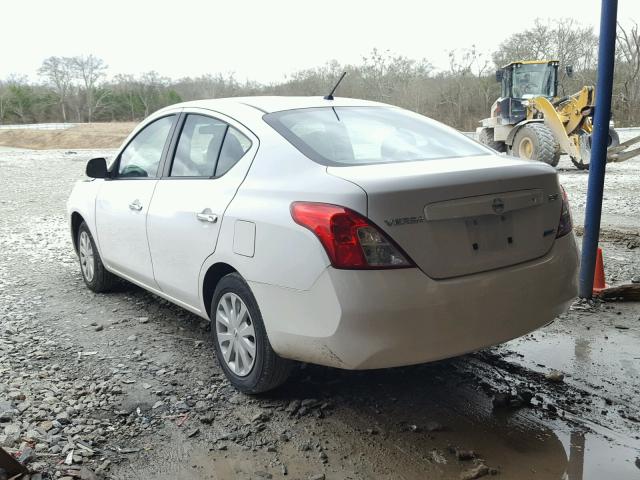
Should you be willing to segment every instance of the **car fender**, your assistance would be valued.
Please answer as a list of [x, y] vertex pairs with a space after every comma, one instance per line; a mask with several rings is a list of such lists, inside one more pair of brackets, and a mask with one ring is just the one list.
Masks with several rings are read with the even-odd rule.
[[544, 119], [526, 119], [516, 124], [515, 124], [507, 136], [505, 143], [510, 146], [512, 145], [514, 140], [515, 136], [520, 129], [522, 127], [528, 124], [533, 123], [544, 123]]
[[74, 213], [79, 214], [86, 223], [100, 254], [101, 250], [96, 232], [95, 209], [95, 201], [99, 190], [104, 182], [102, 179], [90, 179], [86, 180], [80, 180], [76, 182], [68, 199], [67, 204], [67, 219], [71, 234], [73, 243], [75, 248], [75, 238], [73, 238], [72, 223], [72, 217]]
[[[331, 262], [316, 235], [293, 221], [290, 211], [291, 204], [296, 201], [315, 201], [342, 205], [366, 215], [366, 194], [362, 188], [346, 180], [328, 174], [326, 166], [318, 164], [309, 159], [273, 131], [274, 138], [261, 139], [261, 144], [270, 146], [258, 151], [249, 171], [223, 216], [215, 250], [203, 263], [199, 274], [200, 299], [204, 308], [203, 289], [204, 279], [208, 270], [217, 263], [225, 263], [231, 266], [248, 282], [268, 284], [296, 290], [309, 290]], [[274, 168], [287, 174], [274, 174]]]

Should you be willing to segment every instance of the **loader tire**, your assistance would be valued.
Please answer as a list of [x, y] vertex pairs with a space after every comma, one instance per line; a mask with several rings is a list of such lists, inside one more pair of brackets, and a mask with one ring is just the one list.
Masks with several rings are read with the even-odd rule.
[[506, 152], [506, 144], [501, 141], [494, 141], [493, 129], [485, 127], [480, 130], [478, 137], [479, 142], [499, 152]]
[[543, 162], [555, 167], [558, 164], [560, 156], [560, 148], [550, 129], [542, 123], [529, 123], [519, 129], [515, 136], [511, 150], [513, 155], [520, 157]]

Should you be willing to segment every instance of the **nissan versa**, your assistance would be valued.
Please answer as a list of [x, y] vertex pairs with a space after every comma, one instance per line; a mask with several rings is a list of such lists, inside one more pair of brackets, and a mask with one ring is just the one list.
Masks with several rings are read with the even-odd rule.
[[87, 164], [88, 181], [77, 182], [68, 202], [68, 216], [85, 283], [95, 292], [107, 291], [119, 276], [211, 321], [216, 356], [229, 381], [243, 392], [256, 393], [271, 389], [284, 382], [295, 360], [347, 369], [370, 369], [415, 364], [463, 354], [518, 337], [548, 323], [565, 310], [576, 294], [577, 253], [568, 202], [554, 169], [546, 164], [506, 157], [431, 119], [393, 106], [360, 100], [301, 97], [251, 97], [188, 102], [162, 109], [140, 123], [111, 162], [96, 157]]

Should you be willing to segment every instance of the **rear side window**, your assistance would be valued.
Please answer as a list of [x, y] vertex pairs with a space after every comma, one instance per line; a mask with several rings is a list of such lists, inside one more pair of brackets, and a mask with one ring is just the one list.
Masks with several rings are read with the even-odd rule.
[[121, 154], [118, 167], [118, 177], [156, 177], [158, 168], [167, 139], [169, 133], [173, 124], [175, 116], [171, 116], [163, 117], [144, 127], [125, 148]]
[[490, 151], [453, 129], [425, 117], [402, 109], [390, 107], [322, 107], [276, 112], [264, 115], [263, 119], [304, 154], [316, 162], [326, 165], [353, 165], [415, 161], [489, 154]]
[[223, 175], [237, 163], [251, 147], [251, 141], [244, 135], [236, 129], [232, 127], [229, 127], [223, 142], [214, 176], [218, 177]]
[[190, 114], [186, 118], [179, 139], [170, 173], [170, 177], [210, 177], [214, 176], [217, 160], [220, 153], [228, 126], [225, 122], [207, 116]]

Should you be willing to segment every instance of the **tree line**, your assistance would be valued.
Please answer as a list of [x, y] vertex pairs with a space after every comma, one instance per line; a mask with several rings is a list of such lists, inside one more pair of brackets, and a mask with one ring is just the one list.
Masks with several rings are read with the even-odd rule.
[[[137, 76], [122, 73], [107, 80], [107, 66], [103, 60], [92, 55], [69, 57], [49, 57], [42, 62], [37, 83], [15, 74], [0, 82], [0, 124], [54, 122], [136, 121], [167, 105], [189, 100], [249, 95], [325, 95], [344, 70], [348, 73], [339, 89], [339, 95], [387, 102], [422, 113], [462, 130], [474, 130], [480, 119], [488, 116], [492, 104], [499, 95], [499, 85], [495, 80], [495, 69], [514, 60], [537, 59], [559, 59], [561, 94], [568, 94], [595, 83], [598, 39], [591, 27], [583, 26], [571, 19], [545, 20], [537, 19], [532, 27], [509, 37], [498, 46], [490, 57], [480, 52], [474, 47], [449, 52], [448, 68], [437, 71], [427, 59], [416, 60], [387, 51], [374, 50], [357, 64], [344, 65], [334, 61], [312, 69], [302, 70], [289, 75], [281, 82], [266, 85], [250, 81], [239, 82], [232, 74], [215, 73], [193, 78], [170, 79], [153, 71]], [[619, 126], [640, 126], [640, 33], [636, 22], [628, 26], [618, 25], [613, 106], [614, 119]], [[566, 65], [573, 66], [574, 75], [570, 78], [563, 72]]]

